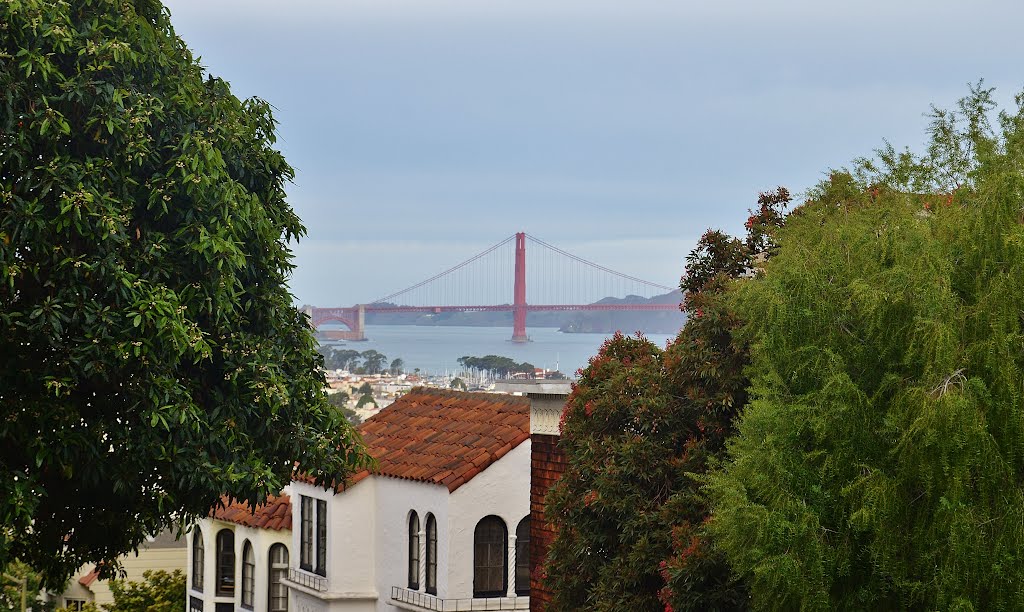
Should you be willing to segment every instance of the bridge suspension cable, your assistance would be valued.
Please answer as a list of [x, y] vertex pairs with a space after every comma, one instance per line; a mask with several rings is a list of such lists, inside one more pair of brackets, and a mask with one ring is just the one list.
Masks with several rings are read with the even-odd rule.
[[532, 241], [561, 255], [569, 258], [577, 262], [629, 281], [667, 291], [673, 291], [675, 287], [666, 286], [612, 270], [606, 267], [587, 260], [565, 251], [527, 233], [527, 237]]
[[[390, 304], [401, 306], [492, 306], [517, 304], [566, 305], [582, 305], [596, 302], [605, 298], [650, 297], [677, 289], [622, 273], [580, 257], [529, 234], [521, 233], [522, 243], [516, 242], [517, 235], [510, 236], [458, 264], [413, 285], [367, 303], [368, 307], [377, 310]], [[513, 297], [513, 284], [526, 287], [526, 299]], [[517, 281], [520, 263], [523, 269]], [[529, 243], [539, 248], [527, 249]]]
[[[520, 231], [462, 262], [411, 286], [368, 303], [350, 307], [310, 309], [311, 322], [318, 326], [329, 321], [339, 322], [349, 328], [350, 340], [364, 340], [364, 315], [386, 316], [407, 313], [419, 313], [431, 316], [459, 312], [510, 312], [513, 331], [511, 342], [528, 342], [527, 313], [582, 311], [604, 312], [621, 311], [678, 311], [678, 296], [657, 296], [656, 292], [672, 292], [675, 288], [616, 271], [573, 254]], [[540, 247], [527, 256], [527, 241]], [[395, 300], [403, 295], [401, 305]]]
[[370, 304], [388, 302], [392, 299], [403, 294], [413, 291], [431, 283], [456, 271], [480, 259], [511, 242], [516, 238], [514, 234], [494, 245], [470, 258], [444, 271], [414, 285], [388, 295], [378, 299], [373, 300]]

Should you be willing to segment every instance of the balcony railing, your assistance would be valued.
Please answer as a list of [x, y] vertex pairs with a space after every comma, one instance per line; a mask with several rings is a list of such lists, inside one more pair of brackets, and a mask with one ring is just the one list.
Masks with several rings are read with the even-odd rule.
[[322, 592], [328, 590], [328, 580], [324, 577], [316, 575], [294, 568], [289, 568], [288, 573], [288, 579], [289, 581], [313, 590]]
[[399, 607], [407, 609], [435, 612], [465, 612], [488, 611], [521, 610], [529, 610], [529, 596], [490, 598], [442, 598], [435, 596], [401, 587], [393, 586], [391, 590], [391, 597], [392, 603], [407, 604]]

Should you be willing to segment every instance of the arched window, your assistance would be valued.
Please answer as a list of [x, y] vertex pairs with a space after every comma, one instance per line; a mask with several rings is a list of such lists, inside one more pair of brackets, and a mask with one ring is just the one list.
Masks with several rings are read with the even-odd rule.
[[426, 518], [426, 549], [425, 553], [426, 573], [426, 592], [430, 594], [437, 595], [437, 527], [435, 518], [433, 514], [428, 514]]
[[254, 587], [255, 561], [252, 546], [247, 539], [243, 545], [242, 564], [242, 586], [241, 605], [246, 608], [252, 609], [254, 600]]
[[420, 565], [419, 536], [420, 524], [417, 512], [413, 511], [409, 514], [408, 531], [408, 588], [415, 590], [419, 588], [419, 569]]
[[269, 550], [269, 573], [268, 612], [288, 612], [288, 590], [283, 581], [287, 577], [289, 557], [287, 548], [282, 544], [275, 544]]
[[515, 590], [517, 595], [524, 596], [529, 595], [530, 589], [530, 561], [529, 556], [530, 544], [530, 517], [528, 516], [519, 521], [516, 531], [516, 561]]
[[201, 592], [203, 589], [205, 552], [202, 533], [197, 524], [194, 529], [192, 541], [192, 589]]
[[235, 562], [234, 539], [233, 531], [224, 529], [217, 533], [216, 544], [216, 596], [233, 596], [235, 584], [234, 566]]
[[500, 597], [505, 596], [507, 589], [507, 529], [503, 520], [496, 516], [489, 516], [480, 520], [475, 529], [474, 538], [474, 597]]

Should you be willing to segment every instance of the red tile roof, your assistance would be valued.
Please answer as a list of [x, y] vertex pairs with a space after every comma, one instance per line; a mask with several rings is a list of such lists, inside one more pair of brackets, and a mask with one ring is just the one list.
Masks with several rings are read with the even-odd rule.
[[91, 586], [94, 581], [99, 577], [99, 567], [94, 567], [90, 572], [80, 577], [78, 581], [82, 586], [87, 587]]
[[[529, 438], [530, 399], [519, 396], [461, 392], [416, 387], [358, 427], [371, 456], [379, 463], [373, 474], [443, 485], [453, 492], [521, 443]], [[357, 482], [371, 473], [366, 471], [354, 475], [350, 482]]]
[[257, 507], [254, 513], [248, 503], [222, 499], [224, 505], [216, 508], [211, 512], [211, 518], [250, 527], [278, 530], [291, 529], [292, 517], [290, 497], [286, 495], [271, 496], [265, 504]]

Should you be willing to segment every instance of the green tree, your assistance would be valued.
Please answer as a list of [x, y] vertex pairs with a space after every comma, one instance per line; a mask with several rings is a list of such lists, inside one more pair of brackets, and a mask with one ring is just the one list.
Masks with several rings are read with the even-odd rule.
[[465, 391], [468, 387], [461, 377], [455, 377], [450, 381], [449, 386], [452, 389]]
[[357, 390], [357, 393], [363, 396], [372, 395], [373, 392], [372, 387], [369, 382], [363, 382]]
[[104, 606], [106, 612], [179, 612], [186, 598], [186, 579], [182, 570], [176, 570], [172, 572], [147, 570], [143, 574], [144, 581], [140, 582], [133, 581], [111, 580], [110, 586], [114, 599], [113, 605]]
[[[113, 603], [99, 606], [91, 602], [85, 604], [82, 612], [178, 612], [186, 599], [186, 579], [182, 569], [169, 572], [158, 570], [148, 570], [143, 573], [142, 582], [134, 581], [111, 580], [109, 584], [114, 599]], [[59, 608], [57, 612], [75, 612], [69, 608]]]
[[40, 597], [42, 585], [42, 577], [26, 564], [18, 561], [11, 561], [0, 569], [0, 609], [9, 610], [21, 610], [22, 601], [24, 600], [27, 606], [35, 610], [43, 609]]
[[389, 367], [389, 372], [393, 375], [398, 375], [404, 373], [404, 360], [400, 358], [395, 358], [391, 363]]
[[361, 353], [361, 357], [363, 361], [363, 369], [366, 374], [377, 374], [382, 372], [384, 368], [384, 364], [387, 363], [387, 359], [386, 355], [382, 354], [375, 350], [370, 349]]
[[734, 579], [728, 565], [703, 528], [710, 511], [694, 474], [704, 474], [722, 454], [736, 416], [746, 402], [746, 346], [735, 341], [732, 333], [742, 324], [726, 300], [727, 290], [753, 265], [767, 257], [791, 196], [784, 188], [759, 195], [759, 209], [751, 212], [746, 243], [714, 229], [705, 233], [687, 259], [687, 275], [680, 281], [689, 318], [675, 340], [662, 352], [645, 340], [615, 336], [581, 373], [564, 410], [561, 445], [566, 454], [567, 470], [548, 495], [546, 512], [557, 533], [544, 571], [554, 595], [554, 610], [595, 609], [737, 610], [746, 608], [748, 597], [745, 582]]
[[749, 578], [756, 607], [781, 610], [1011, 610], [1024, 608], [1024, 491], [1019, 484], [1024, 476], [1024, 318], [1024, 238], [1020, 196], [1024, 182], [1024, 111], [1001, 113], [998, 133], [988, 126], [992, 92], [979, 86], [952, 112], [934, 111], [927, 152], [920, 156], [886, 146], [875, 159], [859, 161], [852, 174], [837, 172], [811, 194], [811, 200], [791, 215], [763, 277], [739, 289], [735, 306], [748, 323], [740, 334], [752, 345], [751, 403], [742, 416], [723, 471], [709, 479], [714, 509], [713, 534], [735, 569]]
[[324, 357], [325, 367], [332, 369], [353, 370], [357, 367], [360, 357], [360, 352], [349, 349], [337, 349], [329, 346], [325, 347], [322, 346], [318, 349]]
[[46, 0], [13, 0], [0, 3], [0, 356], [0, 566], [17, 557], [43, 573], [49, 587], [60, 588], [72, 571], [86, 563], [99, 563], [105, 577], [117, 572], [117, 557], [132, 550], [148, 534], [207, 514], [224, 493], [257, 504], [286, 485], [296, 461], [323, 485], [341, 479], [363, 460], [351, 428], [327, 405], [309, 321], [293, 307], [285, 282], [292, 268], [288, 243], [305, 231], [284, 197], [292, 170], [273, 147], [275, 123], [266, 101], [236, 99], [225, 81], [207, 75], [174, 32], [167, 12], [158, 0], [53, 2]]
[[475, 372], [485, 372], [492, 376], [506, 377], [514, 373], [527, 373], [532, 376], [535, 370], [535, 366], [529, 362], [518, 363], [509, 357], [493, 355], [487, 355], [483, 357], [467, 356], [460, 357], [457, 361], [460, 365], [468, 370]]
[[337, 391], [337, 392], [328, 394], [328, 402], [333, 406], [337, 408], [342, 408], [346, 406], [350, 399], [349, 394], [343, 391]]
[[357, 401], [356, 405], [356, 409], [360, 409], [369, 404], [370, 405], [377, 406], [376, 402], [372, 395], [361, 395]]
[[354, 410], [348, 407], [348, 403], [350, 399], [349, 395], [343, 391], [339, 391], [328, 395], [328, 402], [337, 409], [351, 425], [358, 425], [363, 421]]
[[675, 406], [665, 388], [662, 350], [642, 337], [630, 338], [618, 333], [607, 341], [581, 374], [565, 406], [560, 444], [566, 454], [567, 468], [559, 480], [549, 491], [546, 500], [546, 517], [557, 529], [543, 572], [552, 594], [551, 610], [650, 610], [659, 608], [658, 591], [664, 585], [657, 564], [669, 554], [670, 534], [664, 527], [659, 507], [686, 476], [671, 462], [663, 459], [677, 454], [673, 423]]

